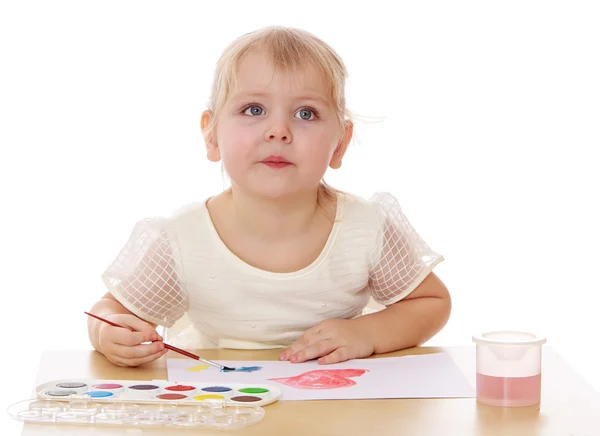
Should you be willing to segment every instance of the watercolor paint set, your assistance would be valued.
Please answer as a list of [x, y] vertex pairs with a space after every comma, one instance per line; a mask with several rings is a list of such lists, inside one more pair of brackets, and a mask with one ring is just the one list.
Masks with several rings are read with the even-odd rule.
[[207, 383], [175, 383], [164, 380], [143, 381], [132, 380], [65, 379], [47, 382], [38, 386], [35, 391], [35, 398], [13, 404], [8, 411], [12, 418], [24, 422], [63, 424], [108, 425], [116, 426], [193, 428], [204, 427], [227, 429], [242, 427], [260, 422], [266, 413], [262, 407], [277, 401], [281, 395], [281, 391], [275, 384]]

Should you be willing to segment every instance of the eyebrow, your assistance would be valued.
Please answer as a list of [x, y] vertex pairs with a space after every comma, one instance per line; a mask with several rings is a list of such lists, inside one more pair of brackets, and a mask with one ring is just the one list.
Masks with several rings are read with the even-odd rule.
[[[234, 95], [231, 99], [238, 100], [244, 98], [269, 98], [270, 94], [262, 92], [242, 92]], [[309, 100], [313, 101], [318, 102], [325, 105], [330, 105], [330, 102], [322, 96], [315, 94], [310, 95], [300, 95], [293, 98], [295, 101], [300, 100], [304, 101]]]

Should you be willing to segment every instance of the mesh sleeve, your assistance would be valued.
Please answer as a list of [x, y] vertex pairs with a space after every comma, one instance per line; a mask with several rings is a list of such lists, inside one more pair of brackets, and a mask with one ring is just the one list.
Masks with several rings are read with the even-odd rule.
[[168, 227], [166, 219], [145, 219], [136, 224], [129, 239], [116, 258], [102, 275], [103, 281], [117, 300], [133, 313], [144, 320], [170, 328], [188, 309], [188, 302], [178, 244], [175, 232]]
[[387, 193], [376, 193], [371, 199], [376, 209], [377, 228], [372, 260], [369, 277], [369, 289], [374, 300], [381, 304], [390, 305], [404, 298], [414, 290], [443, 258], [429, 247], [413, 228], [402, 211], [398, 202], [395, 197]]

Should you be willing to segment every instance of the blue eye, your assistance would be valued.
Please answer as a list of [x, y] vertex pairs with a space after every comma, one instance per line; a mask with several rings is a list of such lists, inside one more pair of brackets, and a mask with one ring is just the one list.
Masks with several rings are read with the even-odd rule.
[[256, 105], [253, 105], [248, 107], [244, 110], [244, 114], [252, 116], [259, 116], [263, 114], [265, 112], [264, 111], [261, 107]]
[[315, 111], [311, 109], [305, 108], [303, 108], [296, 113], [297, 116], [304, 120], [310, 120], [314, 117], [316, 117]]

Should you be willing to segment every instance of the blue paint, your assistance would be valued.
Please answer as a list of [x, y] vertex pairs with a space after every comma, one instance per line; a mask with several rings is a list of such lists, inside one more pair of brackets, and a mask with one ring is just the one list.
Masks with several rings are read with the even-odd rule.
[[211, 387], [207, 387], [202, 389], [202, 391], [211, 392], [227, 392], [232, 390], [231, 388], [223, 386], [213, 386]]
[[89, 391], [91, 392], [86, 392], [84, 393], [92, 398], [102, 398], [109, 397], [113, 395], [113, 393], [104, 391]]
[[232, 371], [232, 370], [223, 369], [220, 371], [224, 372], [254, 372], [262, 369], [262, 367], [260, 366], [252, 366], [248, 367], [240, 367], [236, 368]]

